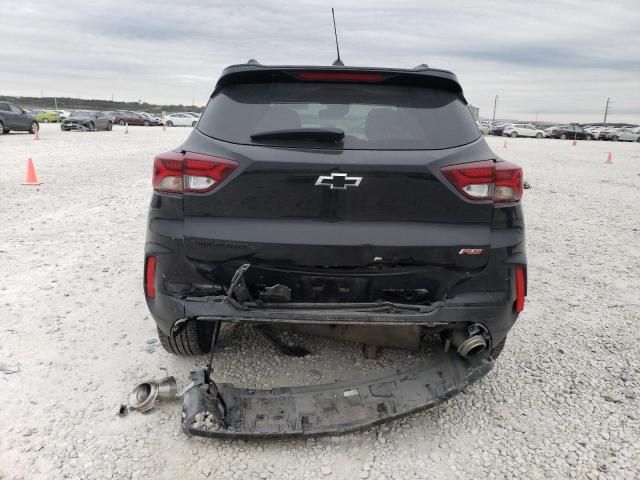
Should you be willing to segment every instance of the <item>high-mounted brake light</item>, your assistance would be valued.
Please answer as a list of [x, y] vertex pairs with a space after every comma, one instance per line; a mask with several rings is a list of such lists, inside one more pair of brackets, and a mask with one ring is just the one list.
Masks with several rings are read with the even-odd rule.
[[207, 192], [213, 189], [233, 172], [238, 164], [233, 161], [227, 159], [189, 152], [181, 153], [170, 151], [155, 157], [153, 172], [153, 186], [155, 190], [174, 193], [192, 192], [201, 193]]
[[514, 202], [520, 200], [523, 194], [523, 179], [522, 168], [509, 162], [496, 162], [492, 160], [483, 161], [446, 166], [441, 169], [442, 174], [468, 199], [476, 201], [482, 201], [491, 200], [496, 203]]
[[376, 72], [347, 72], [325, 71], [302, 71], [295, 74], [302, 80], [317, 81], [337, 81], [370, 82], [375, 82], [383, 80], [383, 74]]
[[146, 258], [145, 273], [145, 278], [144, 282], [145, 294], [148, 298], [152, 299], [155, 298], [155, 285], [156, 263], [156, 256], [150, 256]]
[[515, 279], [516, 299], [514, 303], [514, 308], [515, 312], [519, 313], [523, 311], [525, 302], [526, 290], [526, 275], [524, 267], [516, 267], [515, 272]]

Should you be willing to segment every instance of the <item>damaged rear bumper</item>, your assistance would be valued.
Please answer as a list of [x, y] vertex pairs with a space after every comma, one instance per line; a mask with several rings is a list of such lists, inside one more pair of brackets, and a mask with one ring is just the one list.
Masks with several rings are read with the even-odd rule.
[[[489, 357], [465, 359], [452, 352], [435, 352], [433, 357], [421, 366], [354, 381], [322, 385], [277, 388], [266, 390], [238, 388], [230, 384], [205, 384], [190, 390], [185, 394], [182, 415], [182, 428], [185, 433], [205, 437], [238, 437], [243, 438], [309, 436], [346, 433], [370, 427], [421, 410], [433, 407], [457, 394], [467, 386], [484, 376], [493, 368], [493, 362]], [[209, 418], [209, 412], [215, 412], [218, 407], [226, 425], [202, 419]], [[217, 388], [218, 396], [210, 394]]]

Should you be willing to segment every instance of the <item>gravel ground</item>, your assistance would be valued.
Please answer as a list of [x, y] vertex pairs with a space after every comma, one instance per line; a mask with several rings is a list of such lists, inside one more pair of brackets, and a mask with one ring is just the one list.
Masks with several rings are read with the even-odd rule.
[[[186, 437], [179, 428], [179, 403], [163, 403], [149, 413], [116, 417], [117, 408], [137, 381], [173, 374], [183, 386], [189, 371], [206, 361], [172, 357], [161, 349], [143, 299], [141, 281], [146, 212], [149, 196], [152, 155], [179, 145], [189, 129], [130, 128], [127, 136], [120, 127], [109, 133], [62, 133], [56, 125], [43, 125], [40, 142], [23, 133], [0, 137], [0, 191], [2, 195], [0, 246], [0, 479], [279, 478], [387, 478], [535, 478], [640, 479], [640, 173], [640, 144], [580, 142], [574, 148], [569, 141], [510, 139], [505, 150], [502, 138], [487, 138], [498, 154], [521, 164], [532, 187], [525, 195], [530, 281], [526, 310], [514, 328], [496, 368], [488, 376], [442, 406], [358, 434], [303, 440], [271, 441], [215, 441]], [[225, 332], [228, 341], [216, 356], [217, 379], [256, 386], [316, 383], [415, 361], [416, 354], [386, 350], [378, 360], [366, 361], [355, 344], [305, 338], [314, 355], [303, 359], [284, 358], [250, 328], [239, 327]], [[21, 186], [28, 156], [32, 156], [43, 186]], [[604, 164], [609, 149], [613, 152], [614, 165]]]

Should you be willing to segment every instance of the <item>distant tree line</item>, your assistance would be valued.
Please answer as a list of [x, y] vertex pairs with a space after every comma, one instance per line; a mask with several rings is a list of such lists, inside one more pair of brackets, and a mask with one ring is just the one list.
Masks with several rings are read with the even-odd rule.
[[57, 103], [57, 109], [64, 110], [86, 110], [109, 111], [118, 110], [141, 111], [159, 114], [164, 111], [168, 113], [186, 111], [202, 112], [205, 107], [178, 105], [161, 105], [151, 104], [144, 102], [128, 102], [64, 97], [60, 98], [55, 97], [26, 97], [4, 96], [0, 95], [0, 101], [8, 101], [16, 104], [25, 109], [29, 108], [51, 110], [55, 109]]

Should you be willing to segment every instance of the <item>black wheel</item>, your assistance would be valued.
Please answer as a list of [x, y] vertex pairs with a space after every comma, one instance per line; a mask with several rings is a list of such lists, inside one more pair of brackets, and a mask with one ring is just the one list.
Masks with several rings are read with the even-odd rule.
[[[34, 134], [35, 134], [36, 130], [39, 130], [39, 126], [38, 122], [34, 121], [33, 121], [30, 126], [29, 133]], [[6, 130], [5, 133], [8, 133]]]
[[43, 123], [49, 123], [49, 119], [45, 118], [43, 119]]
[[4, 126], [2, 122], [0, 122], [0, 135], [1, 135], [5, 133]]
[[504, 348], [506, 341], [506, 336], [502, 341], [491, 350], [491, 356], [494, 360], [498, 358], [502, 352]]
[[106, 129], [107, 131], [111, 131], [113, 126], [112, 122], [108, 122], [108, 125], [107, 123]]
[[118, 123], [119, 123], [120, 126], [125, 126], [126, 122], [125, 121], [121, 119]]
[[513, 138], [516, 138], [518, 135], [518, 133], [514, 131], [515, 132], [513, 132], [509, 135]]
[[175, 126], [174, 125], [172, 121], [167, 121], [166, 124], [166, 126], [171, 127]]
[[158, 327], [158, 337], [161, 344], [166, 351], [173, 354], [183, 356], [195, 356], [210, 352], [211, 342], [215, 325], [213, 322], [201, 322], [199, 323], [194, 320], [188, 320], [182, 327], [178, 334], [174, 338], [164, 334]]
[[145, 126], [149, 126], [150, 125], [149, 121], [145, 120], [143, 125]]
[[536, 138], [541, 139], [539, 138], [543, 138], [543, 134], [541, 133], [537, 133], [536, 136]]
[[638, 137], [636, 141], [636, 142], [640, 143], [640, 137]]
[[89, 125], [89, 130], [91, 131], [95, 131], [95, 124], [92, 122], [90, 122]]
[[192, 127], [195, 127], [197, 123], [197, 121], [193, 121], [192, 123]]
[[590, 141], [592, 139], [591, 135], [586, 135], [585, 138], [585, 140]]
[[563, 133], [563, 134], [560, 135], [560, 139], [565, 140], [567, 139], [567, 135]]
[[619, 137], [617, 135], [613, 135], [610, 139], [612, 141], [618, 141]]

